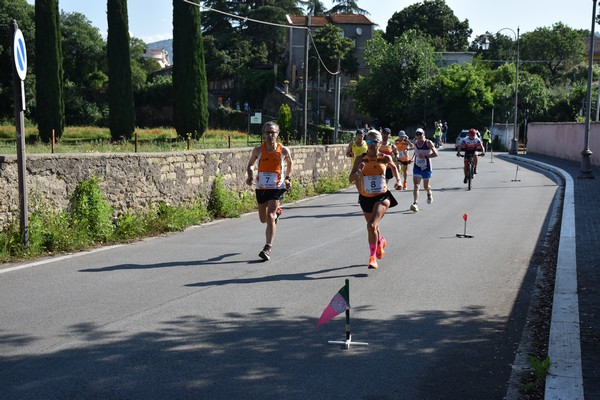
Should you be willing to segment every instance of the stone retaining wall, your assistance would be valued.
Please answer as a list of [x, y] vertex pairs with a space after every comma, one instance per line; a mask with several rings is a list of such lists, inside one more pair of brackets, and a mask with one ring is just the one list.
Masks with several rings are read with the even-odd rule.
[[[94, 176], [99, 178], [104, 195], [117, 212], [146, 208], [161, 201], [176, 205], [200, 199], [206, 200], [210, 194], [215, 176], [221, 174], [225, 187], [240, 192], [251, 189], [245, 184], [247, 163], [252, 148], [238, 148], [167, 153], [104, 154], [93, 153], [85, 154], [30, 154], [26, 158], [28, 195], [30, 205], [33, 196], [46, 200], [63, 209], [67, 207], [69, 198], [78, 184], [83, 180]], [[345, 156], [346, 144], [325, 146], [304, 146], [290, 147], [294, 163], [293, 179], [301, 184], [315, 181], [322, 177], [328, 177], [351, 167], [351, 159]], [[0, 155], [0, 230], [9, 219], [19, 217], [18, 167], [16, 155]]]

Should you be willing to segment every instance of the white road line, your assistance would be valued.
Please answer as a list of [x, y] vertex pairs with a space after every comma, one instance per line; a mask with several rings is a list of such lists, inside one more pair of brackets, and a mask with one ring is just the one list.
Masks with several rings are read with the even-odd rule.
[[108, 250], [117, 248], [123, 246], [123, 243], [118, 245], [108, 246], [104, 247], [100, 247], [92, 250], [75, 253], [62, 256], [54, 257], [43, 260], [37, 261], [30, 263], [17, 266], [0, 269], [0, 274], [34, 267], [55, 262], [57, 262], [87, 254], [89, 254]]

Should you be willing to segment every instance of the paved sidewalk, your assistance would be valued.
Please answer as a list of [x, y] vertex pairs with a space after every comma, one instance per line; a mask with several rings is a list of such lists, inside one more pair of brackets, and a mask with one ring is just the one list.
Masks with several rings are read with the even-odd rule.
[[600, 167], [592, 167], [592, 174], [596, 179], [582, 179], [578, 178], [581, 174], [581, 163], [534, 154], [518, 155], [522, 159], [541, 162], [561, 169], [571, 175], [573, 182], [575, 217], [575, 236], [577, 280], [577, 290], [579, 306], [579, 323], [584, 396], [586, 400], [600, 400], [600, 251]]

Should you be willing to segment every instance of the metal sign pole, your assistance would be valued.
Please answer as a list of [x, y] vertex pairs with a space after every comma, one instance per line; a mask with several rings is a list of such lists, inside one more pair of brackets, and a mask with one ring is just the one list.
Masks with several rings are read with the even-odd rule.
[[23, 248], [27, 249], [29, 245], [28, 208], [28, 201], [26, 179], [25, 133], [24, 122], [25, 98], [24, 87], [24, 83], [27, 67], [27, 59], [24, 39], [16, 21], [12, 20], [10, 25], [13, 36], [13, 54], [14, 58], [13, 77], [14, 99], [15, 118], [18, 172], [20, 211], [20, 230]]

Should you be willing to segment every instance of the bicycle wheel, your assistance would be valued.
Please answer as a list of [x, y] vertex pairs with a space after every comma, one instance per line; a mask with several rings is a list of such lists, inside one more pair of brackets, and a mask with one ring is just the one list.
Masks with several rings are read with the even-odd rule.
[[474, 165], [472, 160], [469, 160], [468, 171], [468, 190], [471, 190], [473, 174], [474, 170]]

